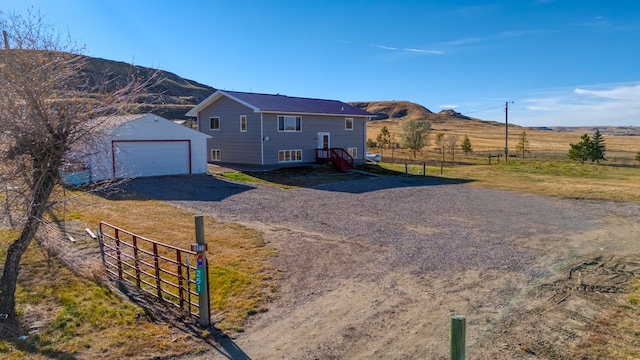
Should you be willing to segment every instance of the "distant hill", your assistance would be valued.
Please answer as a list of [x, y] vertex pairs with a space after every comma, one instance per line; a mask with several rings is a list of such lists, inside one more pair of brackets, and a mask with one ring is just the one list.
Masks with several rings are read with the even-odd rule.
[[412, 119], [417, 120], [424, 120], [434, 124], [456, 123], [460, 121], [479, 122], [494, 126], [500, 126], [500, 123], [492, 121], [485, 121], [469, 117], [450, 109], [448, 110], [443, 110], [438, 113], [434, 113], [425, 107], [421, 105], [407, 101], [373, 101], [371, 102], [351, 102], [350, 104], [365, 110], [376, 115], [373, 120], [398, 120], [400, 121]]
[[374, 120], [401, 119], [425, 119], [433, 114], [430, 110], [418, 104], [406, 101], [376, 101], [372, 102], [352, 102], [349, 104], [360, 108], [376, 115]]
[[470, 120], [473, 119], [469, 117], [462, 114], [451, 109], [447, 109], [449, 110], [443, 110], [438, 113], [438, 114], [447, 116], [459, 118], [460, 119]]
[[[139, 110], [143, 112], [150, 112], [168, 119], [188, 119], [185, 115], [189, 110], [217, 90], [210, 86], [204, 85], [192, 80], [185, 79], [175, 74], [169, 72], [140, 66], [136, 66], [122, 62], [114, 61], [98, 58], [87, 57], [86, 67], [83, 71], [89, 80], [90, 85], [94, 85], [108, 73], [107, 79], [127, 78], [131, 73], [144, 80], [150, 78], [155, 71], [159, 73], [159, 83], [148, 89], [148, 94], [144, 99], [151, 105]], [[113, 87], [118, 86], [116, 81]]]

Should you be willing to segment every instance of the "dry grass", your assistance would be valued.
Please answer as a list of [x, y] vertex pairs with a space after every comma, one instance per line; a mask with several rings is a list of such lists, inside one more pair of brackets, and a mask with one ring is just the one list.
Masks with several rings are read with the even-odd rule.
[[[168, 324], [157, 324], [149, 321], [144, 310], [131, 304], [116, 293], [105, 287], [79, 277], [56, 261], [46, 261], [44, 252], [35, 244], [24, 254], [16, 297], [21, 324], [28, 329], [30, 334], [26, 341], [0, 342], [0, 359], [40, 359], [57, 358], [62, 359], [85, 358], [120, 358], [167, 355], [176, 355], [203, 348], [190, 336], [178, 333]], [[17, 234], [12, 230], [0, 230], [0, 248], [5, 249]]]
[[[271, 281], [277, 272], [270, 267], [269, 258], [275, 255], [275, 251], [264, 243], [261, 233], [237, 224], [224, 223], [210, 217], [205, 217], [205, 236], [208, 247], [207, 257], [210, 265], [209, 271], [210, 291], [212, 306], [212, 316], [219, 321], [218, 329], [242, 331], [242, 325], [247, 316], [265, 310], [263, 306], [271, 295], [272, 286]], [[103, 221], [150, 239], [187, 249], [195, 242], [194, 214], [161, 201], [137, 199], [108, 200], [95, 196], [79, 193], [71, 206], [77, 214], [67, 214], [93, 226]]]
[[[45, 358], [116, 358], [166, 356], [201, 350], [203, 345], [190, 336], [175, 331], [170, 324], [156, 324], [148, 319], [144, 310], [131, 304], [107, 288], [78, 276], [55, 261], [49, 263], [44, 252], [36, 244], [29, 249], [23, 259], [17, 296], [20, 318], [27, 328], [37, 323], [40, 329], [25, 341], [0, 343], [0, 359]], [[270, 265], [269, 260], [276, 252], [265, 244], [260, 233], [239, 225], [223, 223], [205, 216], [205, 236], [208, 246], [209, 273], [212, 299], [212, 318], [219, 321], [216, 325], [219, 329], [229, 331], [242, 331], [244, 322], [250, 314], [266, 311], [265, 305], [275, 289], [272, 280], [278, 275]], [[105, 221], [145, 237], [186, 248], [195, 242], [193, 214], [160, 201], [137, 199], [110, 200], [93, 195], [78, 193], [67, 194], [72, 197], [63, 215], [66, 219], [90, 228], [95, 228], [100, 221]], [[0, 257], [4, 257], [8, 244], [17, 236], [14, 231], [0, 229]], [[77, 246], [98, 245], [92, 240], [79, 240]]]
[[640, 279], [638, 279], [635, 284], [631, 287], [627, 296], [621, 300], [617, 306], [608, 310], [597, 322], [597, 325], [581, 343], [576, 347], [576, 357], [583, 359], [622, 359], [627, 360], [640, 358], [640, 343], [637, 341], [640, 336]]
[[[460, 135], [460, 140], [465, 134], [469, 137], [475, 153], [496, 152], [503, 152], [505, 145], [505, 128], [504, 123], [448, 118], [446, 122], [436, 121], [432, 122], [432, 142], [436, 133], [453, 134]], [[513, 154], [520, 135], [525, 130], [533, 154], [526, 156], [549, 156], [561, 160], [566, 159], [566, 155], [569, 149], [569, 144], [579, 142], [582, 134], [586, 133], [593, 134], [587, 129], [578, 129], [574, 132], [565, 132], [542, 130], [522, 127], [509, 124], [509, 152]], [[621, 159], [633, 159], [640, 149], [640, 138], [633, 136], [610, 136], [604, 135], [610, 161]], [[384, 120], [382, 121], [374, 121], [367, 123], [367, 137], [375, 141], [382, 127], [386, 126], [399, 143], [402, 133], [402, 120]], [[433, 144], [422, 152], [433, 152]]]
[[[440, 175], [440, 167], [434, 166], [427, 166], [426, 175], [439, 176], [446, 178], [469, 181], [471, 185], [545, 195], [573, 198], [640, 202], [640, 169], [636, 167], [620, 167], [604, 165], [581, 164], [567, 161], [547, 161], [512, 159], [507, 163], [488, 165], [459, 165], [452, 167], [448, 163]], [[397, 164], [381, 163], [381, 167], [402, 173], [406, 172], [404, 163]], [[423, 165], [408, 165], [409, 173], [417, 175], [422, 173]]]

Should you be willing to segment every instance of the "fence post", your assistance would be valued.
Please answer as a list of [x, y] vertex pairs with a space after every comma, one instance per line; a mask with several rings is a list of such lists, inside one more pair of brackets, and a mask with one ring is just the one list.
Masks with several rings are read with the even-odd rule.
[[133, 235], [133, 244], [134, 258], [135, 264], [136, 282], [136, 286], [141, 289], [141, 276], [140, 263], [138, 249], [137, 240], [137, 236]]
[[465, 347], [466, 325], [466, 318], [464, 315], [454, 314], [450, 314], [450, 360], [465, 360]]
[[156, 285], [157, 296], [159, 300], [163, 300], [162, 289], [161, 273], [160, 269], [159, 258], [160, 255], [158, 251], [158, 244], [154, 242], [153, 244], [154, 264], [155, 269]]
[[408, 165], [406, 161], [405, 164], [405, 175], [408, 175]]
[[119, 279], [123, 280], [123, 274], [121, 256], [121, 249], [120, 245], [119, 232], [117, 228], [115, 230], [115, 235], [116, 253], [117, 259], [118, 273]]
[[426, 163], [423, 163], [423, 176], [426, 176]]
[[206, 257], [206, 246], [204, 234], [204, 219], [202, 215], [195, 215], [195, 226], [196, 244], [202, 246], [197, 246], [196, 250], [197, 254], [197, 258], [202, 258], [203, 266], [203, 270], [201, 270], [201, 280], [205, 288], [199, 295], [199, 324], [204, 327], [209, 326], [210, 322], [209, 288], [208, 277], [208, 265]]

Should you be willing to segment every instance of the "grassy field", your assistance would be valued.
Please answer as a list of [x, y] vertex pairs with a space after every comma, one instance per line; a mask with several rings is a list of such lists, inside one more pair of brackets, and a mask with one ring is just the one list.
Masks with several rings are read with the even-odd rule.
[[[538, 194], [572, 198], [612, 200], [621, 201], [640, 202], [640, 167], [630, 167], [590, 164], [580, 164], [575, 162], [526, 159], [510, 159], [506, 164], [503, 160], [499, 165], [495, 162], [491, 165], [460, 165], [452, 166], [447, 162], [442, 169], [442, 175], [440, 166], [426, 166], [426, 175], [467, 181], [474, 186], [480, 186]], [[416, 175], [423, 175], [423, 165], [419, 164], [389, 163], [381, 163], [381, 168], [404, 174], [406, 168], [409, 174]], [[368, 166], [369, 171], [378, 171]]]
[[[178, 354], [197, 351], [204, 345], [192, 337], [175, 331], [170, 324], [159, 324], [152, 321], [143, 309], [133, 305], [95, 279], [78, 276], [56, 261], [48, 262], [45, 252], [35, 243], [23, 257], [17, 297], [18, 309], [24, 326], [32, 326], [35, 321], [39, 328], [24, 341], [0, 342], [0, 359], [47, 358], [115, 358]], [[277, 254], [265, 244], [260, 233], [239, 225], [223, 223], [209, 217], [205, 217], [205, 233], [208, 246], [209, 271], [212, 303], [212, 318], [217, 321], [216, 327], [224, 331], [243, 331], [243, 323], [251, 314], [266, 311], [265, 305], [275, 289], [278, 272], [270, 266], [269, 258]], [[105, 221], [145, 237], [186, 248], [194, 242], [194, 223], [193, 214], [160, 201], [136, 198], [111, 200], [88, 194], [72, 193], [65, 213], [60, 215], [78, 226], [94, 228], [100, 221]], [[0, 257], [4, 256], [9, 242], [17, 236], [14, 231], [3, 229], [0, 233]], [[94, 240], [79, 239], [75, 246], [97, 246]], [[95, 272], [95, 276], [102, 279], [102, 272]]]

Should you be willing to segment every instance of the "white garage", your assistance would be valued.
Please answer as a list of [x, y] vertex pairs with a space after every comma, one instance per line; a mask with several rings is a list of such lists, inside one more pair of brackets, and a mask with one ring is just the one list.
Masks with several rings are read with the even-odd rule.
[[99, 149], [90, 157], [89, 170], [93, 181], [113, 179], [183, 174], [205, 173], [207, 169], [206, 146], [206, 141], [209, 136], [164, 118], [151, 114], [121, 116], [105, 119], [109, 129], [106, 133]]

